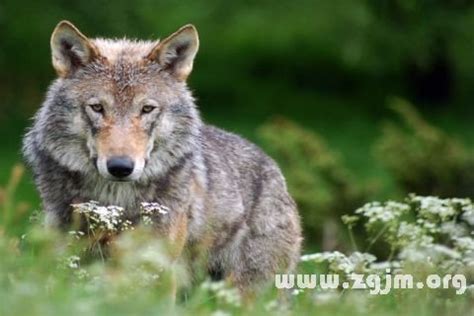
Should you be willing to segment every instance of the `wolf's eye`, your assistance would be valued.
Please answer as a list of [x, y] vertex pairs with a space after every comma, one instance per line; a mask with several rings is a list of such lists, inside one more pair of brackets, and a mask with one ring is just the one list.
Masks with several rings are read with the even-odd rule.
[[141, 110], [142, 114], [144, 114], [151, 113], [156, 107], [152, 105], [144, 105]]
[[103, 105], [99, 103], [97, 103], [89, 105], [91, 109], [95, 112], [99, 113], [103, 113], [104, 111]]

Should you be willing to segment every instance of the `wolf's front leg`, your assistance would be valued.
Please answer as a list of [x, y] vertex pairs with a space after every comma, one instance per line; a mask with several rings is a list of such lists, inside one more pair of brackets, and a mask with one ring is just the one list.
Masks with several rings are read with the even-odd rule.
[[169, 222], [164, 225], [158, 225], [156, 228], [156, 232], [159, 238], [162, 238], [167, 243], [168, 255], [173, 263], [173, 267], [169, 277], [170, 277], [169, 281], [170, 289], [169, 294], [170, 296], [171, 306], [174, 306], [180, 287], [179, 281], [174, 268], [178, 265], [182, 263], [182, 256], [184, 248], [185, 248], [188, 236], [188, 216], [186, 212], [176, 211], [171, 216]]
[[61, 226], [60, 223], [61, 222], [59, 217], [55, 212], [51, 211], [45, 211], [44, 224], [45, 227], [48, 228], [57, 228]]
[[299, 260], [300, 249], [302, 240], [299, 219], [296, 209], [296, 205], [286, 191], [276, 189], [269, 183], [262, 191], [261, 195], [246, 224], [245, 234], [236, 249], [231, 263], [230, 272], [234, 282], [241, 291], [245, 297], [252, 297], [252, 293], [272, 284], [277, 273], [287, 273], [294, 270]]
[[61, 201], [48, 199], [43, 198], [43, 203], [42, 207], [45, 214], [44, 219], [44, 223], [45, 227], [50, 228], [66, 229], [71, 225], [72, 217], [72, 208], [71, 204], [74, 204], [73, 199], [65, 199]]

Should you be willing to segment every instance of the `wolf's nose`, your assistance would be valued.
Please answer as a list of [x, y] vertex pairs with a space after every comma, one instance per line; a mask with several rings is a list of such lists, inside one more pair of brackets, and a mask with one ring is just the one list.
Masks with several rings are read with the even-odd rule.
[[117, 178], [123, 178], [129, 176], [133, 171], [134, 167], [134, 163], [132, 159], [128, 157], [124, 156], [116, 156], [118, 157], [113, 157], [107, 160], [107, 169], [110, 174]]

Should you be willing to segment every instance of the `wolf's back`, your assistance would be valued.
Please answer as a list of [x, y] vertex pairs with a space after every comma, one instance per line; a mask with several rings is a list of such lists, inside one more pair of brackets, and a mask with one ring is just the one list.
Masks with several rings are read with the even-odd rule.
[[[240, 192], [243, 196], [245, 203], [254, 203], [259, 196], [264, 181], [268, 180], [268, 177], [275, 177], [281, 186], [276, 190], [282, 190], [286, 191], [286, 185], [283, 177], [276, 163], [257, 146], [243, 138], [237, 135], [209, 125], [204, 125], [201, 135], [202, 139], [203, 154], [206, 162], [206, 167], [211, 178], [217, 178], [224, 173], [232, 175], [231, 182], [239, 187]], [[224, 184], [226, 188], [229, 186]]]

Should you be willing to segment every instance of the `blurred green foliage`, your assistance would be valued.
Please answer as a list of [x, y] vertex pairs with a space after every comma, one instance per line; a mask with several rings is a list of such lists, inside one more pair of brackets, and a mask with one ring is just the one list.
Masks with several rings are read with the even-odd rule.
[[353, 175], [341, 161], [340, 157], [328, 147], [324, 140], [317, 134], [283, 118], [275, 118], [260, 127], [258, 134], [268, 153], [275, 158], [285, 174], [291, 194], [297, 203], [302, 219], [303, 229], [307, 238], [306, 243], [322, 244], [324, 248], [334, 248], [341, 245], [339, 226], [339, 218], [344, 214], [350, 212], [369, 199], [370, 191], [368, 186]]
[[[309, 0], [287, 1], [232, 2], [215, 0], [197, 1], [163, 1], [139, 0], [134, 2], [101, 0], [92, 2], [69, 2], [60, 0], [34, 1], [21, 1], [3, 0], [0, 4], [0, 90], [4, 104], [26, 103], [23, 113], [11, 108], [2, 116], [13, 114], [31, 114], [53, 74], [50, 64], [49, 47], [49, 36], [56, 23], [62, 19], [70, 19], [88, 36], [119, 37], [123, 36], [153, 39], [165, 36], [187, 22], [196, 24], [201, 35], [201, 47], [192, 81], [192, 86], [207, 109], [262, 108], [266, 112], [287, 106], [295, 92], [318, 90], [325, 93], [350, 94], [366, 91], [375, 84], [380, 91], [370, 91], [379, 95], [391, 92], [426, 94], [441, 98], [440, 91], [446, 89], [447, 97], [473, 80], [474, 62], [471, 56], [474, 39], [471, 31], [474, 27], [474, 3], [466, 0], [449, 0], [425, 1], [401, 0], [365, 1], [334, 0], [316, 1]], [[425, 91], [430, 82], [435, 89]]]
[[431, 195], [447, 197], [451, 196], [474, 197], [474, 155], [473, 151], [454, 138], [448, 135], [441, 130], [431, 125], [423, 119], [413, 106], [401, 99], [394, 99], [391, 103], [391, 108], [402, 118], [402, 125], [389, 122], [385, 124], [381, 137], [376, 145], [378, 160], [386, 166], [394, 178], [405, 191], [426, 195]]

